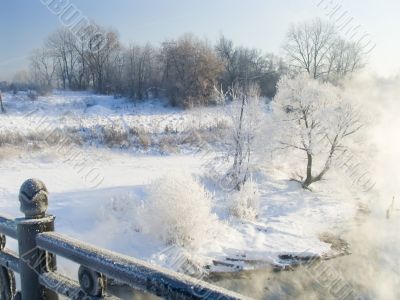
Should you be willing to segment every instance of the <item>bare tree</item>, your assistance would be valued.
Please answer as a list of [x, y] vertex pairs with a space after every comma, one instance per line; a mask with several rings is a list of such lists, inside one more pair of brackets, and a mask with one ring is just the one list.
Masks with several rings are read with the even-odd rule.
[[114, 97], [121, 97], [123, 93], [124, 87], [123, 88], [124, 80], [124, 67], [125, 69], [124, 61], [124, 57], [122, 52], [120, 51], [116, 51], [114, 55], [113, 63], [108, 65], [107, 68], [107, 72], [108, 76], [107, 80], [108, 92], [114, 94]]
[[326, 73], [326, 79], [334, 83], [338, 82], [339, 80], [356, 71], [364, 66], [363, 55], [360, 47], [357, 43], [351, 42], [347, 42], [342, 39], [338, 38], [335, 43], [332, 49], [328, 55], [327, 62], [328, 67]]
[[186, 35], [180, 38], [181, 39], [164, 42], [162, 46], [161, 57], [163, 68], [163, 83], [168, 97], [173, 105], [185, 107], [189, 107], [208, 104], [214, 91], [214, 87], [217, 82], [217, 78], [221, 71], [222, 67], [213, 50], [207, 43], [197, 39], [191, 35]]
[[73, 49], [77, 58], [77, 66], [75, 71], [76, 73], [75, 77], [76, 79], [76, 88], [82, 90], [83, 90], [89, 87], [91, 82], [91, 78], [90, 73], [89, 64], [87, 56], [89, 43], [87, 35], [82, 35], [74, 41], [74, 42], [71, 46]]
[[333, 24], [317, 19], [310, 22], [306, 22], [292, 25], [288, 33], [284, 49], [292, 68], [297, 72], [305, 72], [315, 79], [334, 82], [346, 76], [363, 67], [362, 54], [362, 50], [359, 44], [346, 41], [339, 37], [338, 33]]
[[32, 78], [36, 85], [38, 85], [40, 89], [47, 91], [52, 88], [57, 66], [57, 62], [54, 58], [53, 50], [45, 48], [41, 48], [33, 51], [30, 57], [31, 70], [31, 74]]
[[0, 92], [0, 102], [1, 112], [4, 113], [6, 112], [5, 107], [4, 109], [3, 101], [1, 93], [1, 90]]
[[[304, 152], [306, 156], [306, 172], [305, 176], [299, 175], [300, 181], [306, 189], [313, 183], [321, 180], [330, 169], [333, 161], [344, 153], [346, 144], [344, 142], [352, 135], [358, 132], [362, 127], [362, 123], [359, 115], [356, 109], [342, 97], [339, 90], [330, 84], [324, 84], [312, 79], [307, 75], [300, 75], [293, 79], [286, 77], [281, 80], [278, 86], [278, 92], [273, 102], [274, 111], [280, 119], [279, 143], [284, 148], [288, 148]], [[315, 163], [318, 158], [319, 170], [315, 173]]]
[[109, 31], [96, 25], [91, 25], [87, 30], [87, 35], [88, 47], [86, 57], [89, 65], [90, 73], [92, 77], [93, 84], [97, 92], [102, 93], [110, 92], [111, 87], [108, 84], [108, 80], [111, 79], [112, 73], [110, 71], [115, 64], [119, 59], [120, 44], [118, 34], [113, 31]]
[[45, 42], [45, 46], [48, 50], [49, 55], [51, 52], [53, 59], [57, 62], [58, 70], [58, 74], [60, 78], [64, 89], [68, 88], [73, 89], [76, 87], [76, 69], [78, 65], [78, 58], [77, 53], [75, 50], [75, 45], [77, 41], [76, 37], [66, 28], [62, 28], [53, 33]]
[[228, 39], [224, 36], [221, 36], [215, 48], [217, 55], [221, 59], [224, 66], [224, 72], [221, 77], [222, 84], [224, 85], [226, 90], [231, 87], [235, 85], [238, 81], [239, 73], [237, 61], [237, 52], [234, 46], [233, 41]]
[[156, 85], [160, 85], [159, 76], [160, 71], [158, 67], [157, 52], [158, 51], [148, 44], [145, 46], [131, 45], [125, 53], [124, 62], [125, 68], [126, 86], [127, 92], [130, 97], [136, 100], [141, 99], [148, 99], [150, 96], [150, 92], [156, 90]]
[[261, 95], [269, 97], [274, 97], [276, 90], [276, 84], [282, 74], [285, 70], [283, 60], [272, 54], [264, 55], [260, 50], [243, 47], [236, 47], [232, 41], [223, 36], [222, 35], [215, 47], [215, 50], [224, 67], [224, 71], [219, 79], [224, 90], [227, 90], [231, 87], [237, 84], [242, 85], [247, 85], [253, 83], [259, 85]]

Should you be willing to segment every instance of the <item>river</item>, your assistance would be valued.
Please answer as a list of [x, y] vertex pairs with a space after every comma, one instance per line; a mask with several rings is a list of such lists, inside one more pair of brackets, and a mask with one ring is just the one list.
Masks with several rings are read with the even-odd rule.
[[[305, 299], [309, 300], [318, 299], [377, 299], [388, 300], [400, 299], [400, 243], [397, 242], [400, 228], [400, 212], [394, 212], [388, 220], [384, 208], [375, 208], [370, 213], [357, 218], [343, 233], [342, 237], [350, 243], [351, 254], [329, 260], [317, 261], [294, 268], [288, 271], [277, 271], [272, 269], [265, 269], [251, 272], [219, 275], [210, 277], [207, 281], [256, 299]], [[138, 294], [134, 297], [131, 292], [124, 291], [119, 294], [125, 299], [155, 299], [155, 297]]]
[[327, 261], [317, 261], [310, 264], [298, 267], [291, 271], [280, 271], [266, 270], [245, 274], [238, 274], [229, 278], [217, 278], [214, 283], [257, 299], [380, 299], [385, 300], [400, 299], [400, 245], [398, 241], [400, 225], [400, 212], [394, 212], [388, 220], [383, 209], [376, 209], [361, 219], [357, 219], [342, 235], [350, 244], [352, 254]]

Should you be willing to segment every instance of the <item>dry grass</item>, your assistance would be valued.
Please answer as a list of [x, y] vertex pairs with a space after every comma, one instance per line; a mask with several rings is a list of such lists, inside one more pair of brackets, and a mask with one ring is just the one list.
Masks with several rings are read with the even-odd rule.
[[158, 140], [158, 146], [161, 151], [167, 153], [177, 153], [178, 151], [178, 145], [177, 140], [175, 135], [171, 134], [167, 134], [167, 135], [160, 136], [162, 137]]
[[141, 146], [145, 149], [147, 150], [151, 145], [152, 144], [151, 137], [149, 134], [143, 131], [141, 131], [140, 133], [139, 131], [137, 138], [138, 136], [138, 141]]
[[53, 146], [60, 147], [66, 145], [74, 145], [78, 146], [87, 145], [103, 145], [110, 148], [116, 147], [121, 148], [128, 148], [130, 147], [147, 150], [151, 148], [169, 153], [177, 153], [183, 147], [190, 148], [201, 149], [206, 145], [217, 145], [226, 138], [228, 124], [222, 120], [221, 122], [212, 122], [209, 127], [189, 128], [185, 131], [177, 132], [177, 129], [170, 126], [166, 126], [162, 133], [151, 133], [142, 128], [137, 124], [132, 124], [128, 125], [117, 122], [110, 124], [88, 127], [47, 128], [42, 130], [32, 130], [25, 133], [6, 130], [0, 131], [0, 148], [12, 146], [16, 146], [33, 150], [45, 149]]
[[119, 146], [122, 147], [129, 147], [130, 143], [129, 134], [129, 132], [123, 128], [123, 127], [116, 124], [112, 124], [111, 126], [106, 127], [102, 127], [102, 131], [101, 142], [102, 142], [109, 147]]
[[10, 159], [16, 157], [20, 156], [24, 151], [24, 149], [20, 147], [10, 146], [3, 146], [1, 147], [0, 148], [0, 161], [5, 161]]

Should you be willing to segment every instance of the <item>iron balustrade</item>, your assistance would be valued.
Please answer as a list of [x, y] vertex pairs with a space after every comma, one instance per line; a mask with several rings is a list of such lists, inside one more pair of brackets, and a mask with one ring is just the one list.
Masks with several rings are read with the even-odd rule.
[[[54, 232], [54, 216], [46, 214], [48, 203], [48, 194], [46, 186], [40, 180], [30, 179], [22, 184], [19, 194], [20, 210], [25, 214], [25, 218], [18, 218], [13, 220], [0, 215], [0, 299], [9, 300], [57, 300], [60, 294], [72, 299], [119, 299], [106, 291], [107, 280], [112, 279], [119, 283], [128, 285], [135, 289], [168, 299], [249, 299], [243, 296], [197, 279], [162, 268], [153, 265], [135, 258], [99, 248], [64, 235]], [[58, 255], [79, 264], [78, 281], [73, 280], [57, 272], [56, 256]], [[18, 240], [18, 254], [5, 248], [6, 242], [6, 236]], [[17, 292], [14, 272], [19, 273], [21, 290]]]

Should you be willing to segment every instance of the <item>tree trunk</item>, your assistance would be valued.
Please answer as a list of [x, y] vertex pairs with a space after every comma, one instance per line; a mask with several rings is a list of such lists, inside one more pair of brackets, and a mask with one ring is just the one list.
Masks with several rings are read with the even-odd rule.
[[5, 113], [5, 107], [4, 109], [1, 93], [0, 95], [0, 102], [1, 112], [4, 113]]
[[304, 182], [303, 183], [303, 187], [307, 188], [313, 183], [322, 180], [324, 176], [328, 171], [330, 168], [334, 154], [336, 149], [337, 137], [335, 137], [335, 139], [334, 143], [331, 148], [329, 156], [328, 156], [323, 169], [322, 170], [317, 176], [313, 177], [312, 174], [312, 160], [313, 158], [311, 154], [307, 153], [307, 176]]
[[312, 167], [313, 159], [312, 154], [308, 153], [307, 154], [307, 167], [306, 178], [303, 184], [304, 187], [308, 187], [311, 183], [313, 183], [312, 171]]
[[234, 173], [235, 188], [238, 192], [239, 191], [244, 183], [245, 179], [241, 178], [242, 172], [243, 158], [242, 131], [244, 114], [244, 110], [246, 102], [246, 96], [243, 95], [242, 98], [240, 113], [239, 122], [238, 132], [236, 134], [236, 145], [233, 169]]

